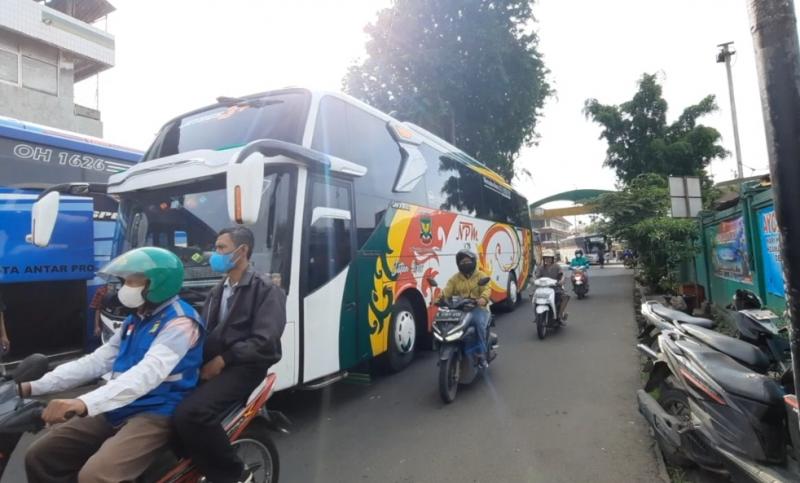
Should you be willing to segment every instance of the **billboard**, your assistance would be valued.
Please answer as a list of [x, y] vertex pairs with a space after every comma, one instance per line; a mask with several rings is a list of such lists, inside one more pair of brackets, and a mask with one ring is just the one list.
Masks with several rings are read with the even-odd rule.
[[712, 243], [712, 262], [714, 274], [718, 277], [748, 284], [752, 284], [752, 277], [744, 220], [742, 216], [724, 221], [709, 229]]
[[772, 206], [759, 210], [758, 215], [761, 248], [764, 267], [764, 275], [767, 292], [781, 297], [785, 296], [780, 234], [778, 226], [775, 216], [774, 206]]

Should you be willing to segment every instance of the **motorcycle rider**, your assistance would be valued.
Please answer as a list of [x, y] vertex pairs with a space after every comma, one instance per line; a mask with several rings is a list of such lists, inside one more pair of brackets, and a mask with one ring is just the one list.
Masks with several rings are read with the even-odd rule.
[[542, 265], [536, 270], [535, 278], [550, 278], [556, 280], [558, 283], [556, 287], [556, 304], [558, 307], [558, 312], [557, 317], [562, 324], [565, 323], [565, 310], [570, 296], [563, 291], [563, 272], [560, 266], [555, 261], [555, 252], [551, 249], [545, 249], [542, 253]]
[[570, 267], [577, 268], [585, 267], [590, 265], [589, 259], [585, 257], [583, 252], [580, 248], [574, 252], [575, 257], [573, 259], [570, 263]]
[[112, 371], [111, 379], [104, 385], [75, 399], [57, 399], [50, 401], [41, 418], [48, 424], [61, 423], [32, 445], [26, 455], [25, 464], [28, 481], [32, 483], [49, 482], [109, 483], [135, 480], [147, 468], [157, 454], [167, 446], [171, 432], [171, 416], [178, 405], [197, 383], [203, 356], [204, 321], [192, 306], [178, 297], [184, 276], [184, 267], [177, 255], [161, 248], [143, 247], [129, 251], [110, 262], [99, 274], [105, 277], [125, 280], [117, 295], [121, 303], [135, 311], [125, 319], [120, 330], [93, 353], [58, 367], [38, 380], [19, 385], [22, 397], [36, 396], [78, 387]]
[[440, 297], [440, 302], [454, 296], [459, 296], [465, 298], [472, 298], [477, 300], [478, 306], [470, 313], [470, 322], [475, 328], [479, 342], [478, 365], [483, 368], [488, 367], [488, 363], [486, 359], [487, 347], [487, 335], [490, 316], [487, 306], [490, 300], [491, 290], [488, 284], [483, 286], [479, 285], [479, 281], [488, 276], [477, 269], [477, 257], [471, 250], [463, 249], [456, 254], [456, 261], [459, 272], [449, 279]]
[[584, 255], [583, 250], [579, 249], [574, 252], [575, 257], [573, 259], [570, 263], [570, 267], [574, 269], [581, 270], [584, 276], [584, 282], [588, 289], [588, 282], [589, 284], [588, 276], [586, 268], [590, 267], [590, 262]]

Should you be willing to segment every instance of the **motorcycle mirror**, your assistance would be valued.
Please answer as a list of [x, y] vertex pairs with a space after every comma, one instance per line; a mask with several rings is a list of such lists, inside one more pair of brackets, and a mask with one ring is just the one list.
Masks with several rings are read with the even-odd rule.
[[478, 281], [479, 286], [484, 286], [488, 284], [491, 280], [490, 277], [483, 277]]
[[438, 287], [438, 284], [434, 278], [428, 278], [427, 280], [430, 286], [436, 288], [434, 287]]
[[38, 354], [32, 354], [25, 358], [19, 365], [14, 372], [13, 377], [14, 381], [18, 383], [36, 380], [42, 377], [49, 370], [49, 361], [45, 355], [36, 353]]

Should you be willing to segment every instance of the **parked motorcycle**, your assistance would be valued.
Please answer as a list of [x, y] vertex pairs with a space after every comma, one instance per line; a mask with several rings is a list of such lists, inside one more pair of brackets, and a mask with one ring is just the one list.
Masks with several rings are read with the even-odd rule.
[[[441, 399], [446, 403], [450, 403], [455, 399], [459, 385], [471, 384], [485, 369], [480, 368], [474, 355], [478, 340], [475, 327], [469, 323], [472, 311], [478, 307], [477, 301], [471, 298], [453, 297], [440, 303], [433, 324], [434, 348], [438, 346], [439, 354], [439, 391]], [[491, 363], [497, 356], [498, 336], [489, 330], [492, 325], [490, 315], [490, 322], [487, 326], [487, 332], [488, 352], [486, 356], [487, 363]], [[483, 286], [489, 283], [490, 279], [486, 277], [479, 281], [479, 285]], [[428, 279], [429, 283], [433, 288], [439, 286], [434, 279]]]
[[558, 316], [558, 308], [556, 302], [556, 295], [559, 283], [557, 280], [546, 277], [535, 279], [534, 284], [537, 287], [533, 295], [533, 302], [535, 317], [534, 321], [536, 325], [537, 335], [540, 340], [544, 339], [548, 333], [559, 329], [563, 325]]
[[[760, 374], [766, 374], [771, 371], [778, 373], [778, 377], [785, 372], [785, 368], [774, 361], [758, 347], [745, 341], [711, 330], [712, 320], [688, 316], [681, 312], [666, 308], [657, 303], [642, 307], [642, 313], [647, 320], [655, 316], [657, 326], [652, 328], [648, 333], [640, 336], [640, 340], [652, 350], [659, 352], [659, 335], [665, 332], [675, 331], [726, 355], [732, 358], [749, 369]], [[671, 323], [665, 322], [669, 317], [664, 318], [664, 314], [668, 314], [673, 318]]]
[[654, 347], [658, 337], [663, 331], [680, 330], [683, 325], [693, 325], [709, 329], [713, 329], [716, 324], [713, 320], [689, 315], [685, 313], [666, 306], [656, 301], [645, 301], [641, 306], [641, 313], [646, 323], [640, 332], [639, 339], [649, 347]]
[[[254, 482], [273, 483], [278, 482], [279, 472], [278, 452], [268, 433], [271, 429], [287, 433], [288, 420], [282, 413], [265, 409], [265, 405], [272, 393], [276, 378], [275, 374], [269, 374], [247, 399], [231, 410], [222, 423], [234, 448], [247, 467], [254, 469]], [[25, 359], [16, 370], [13, 379], [9, 378], [0, 384], [0, 478], [21, 436], [26, 432], [36, 433], [45, 427], [41, 416], [47, 402], [37, 399], [26, 399], [19, 397], [16, 383], [38, 379], [47, 371], [47, 358], [42, 355], [33, 355]], [[197, 483], [202, 477], [189, 459], [181, 459], [170, 450], [162, 452], [146, 471], [137, 479], [137, 483], [153, 482], [164, 483]]]
[[798, 404], [791, 385], [791, 377], [780, 382], [750, 370], [727, 355], [679, 331], [666, 331], [659, 336], [660, 354], [640, 343], [639, 350], [653, 360], [654, 366], [644, 390], [637, 391], [640, 412], [652, 427], [663, 454], [673, 464], [684, 466], [696, 464], [708, 470], [731, 475], [734, 479], [759, 482], [800, 481], [800, 432], [798, 428]]
[[588, 266], [573, 267], [569, 267], [572, 272], [571, 278], [571, 282], [573, 290], [579, 300], [585, 298], [589, 290], [589, 281], [586, 273], [590, 267]]
[[726, 307], [728, 316], [732, 319], [737, 330], [739, 339], [745, 341], [758, 347], [768, 356], [776, 371], [783, 373], [791, 367], [790, 343], [786, 335], [789, 330], [785, 327], [780, 327], [780, 319], [774, 312], [765, 308], [760, 298], [751, 291], [738, 289], [734, 294], [731, 304]]

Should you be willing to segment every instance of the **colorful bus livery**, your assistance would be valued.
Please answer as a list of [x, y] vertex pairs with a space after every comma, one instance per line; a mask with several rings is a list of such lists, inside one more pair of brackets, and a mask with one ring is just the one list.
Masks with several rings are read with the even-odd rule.
[[26, 243], [26, 237], [31, 231], [31, 210], [42, 189], [52, 185], [78, 181], [89, 183], [105, 183], [110, 175], [122, 172], [141, 158], [141, 153], [117, 147], [98, 139], [34, 124], [0, 117], [0, 292], [6, 304], [5, 316], [13, 352], [4, 360], [12, 361], [33, 352], [43, 352], [52, 356], [78, 355], [93, 344], [91, 314], [87, 307], [99, 280], [95, 280], [95, 271], [111, 257], [116, 222], [117, 204], [111, 199], [62, 196], [51, 245], [44, 249]]
[[175, 252], [185, 264], [185, 291], [201, 303], [204, 292], [222, 279], [207, 264], [219, 231], [235, 222], [246, 224], [256, 235], [251, 261], [254, 270], [285, 290], [287, 321], [281, 342], [283, 357], [273, 368], [278, 376], [277, 390], [297, 386], [318, 387], [332, 382], [357, 365], [379, 358], [395, 371], [409, 364], [416, 350], [425, 349], [435, 308], [431, 304], [439, 294], [427, 282], [433, 276], [442, 285], [457, 272], [455, 253], [464, 247], [477, 252], [480, 268], [491, 276], [492, 301], [513, 308], [531, 270], [532, 239], [527, 201], [496, 173], [443, 140], [414, 125], [401, 122], [346, 95], [295, 88], [236, 98], [220, 98], [218, 103], [182, 115], [166, 123], [140, 163], [108, 179], [107, 192], [120, 200], [114, 255], [138, 246], [155, 245]]
[[[518, 287], [524, 287], [531, 269], [529, 257], [524, 253], [530, 253], [532, 240], [530, 230], [465, 216], [456, 213], [406, 205], [394, 205], [385, 216], [385, 223], [363, 247], [358, 261], [360, 298], [372, 301], [363, 307], [361, 317], [367, 319], [370, 330], [369, 339], [370, 356], [378, 356], [390, 350], [390, 337], [395, 337], [400, 352], [410, 351], [417, 338], [412, 338], [408, 328], [397, 327], [392, 335], [388, 333], [392, 323], [400, 323], [394, 302], [406, 299], [415, 300], [417, 310], [424, 308], [424, 313], [415, 315], [428, 322], [427, 331], [437, 309], [433, 304], [440, 294], [440, 289], [431, 288], [427, 280], [434, 278], [444, 281], [457, 272], [453, 256], [460, 248], [475, 251], [479, 259], [479, 269], [491, 277], [492, 302], [507, 302], [512, 309], [518, 298]], [[368, 253], [382, 253], [373, 259]]]

